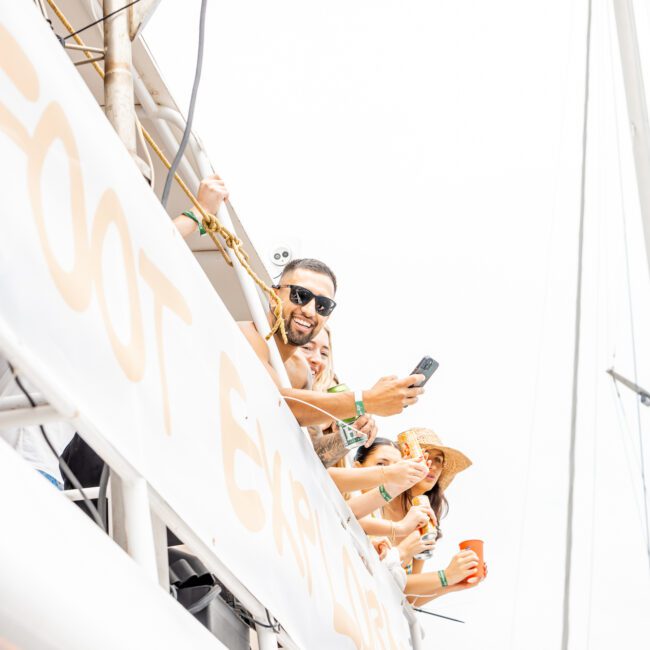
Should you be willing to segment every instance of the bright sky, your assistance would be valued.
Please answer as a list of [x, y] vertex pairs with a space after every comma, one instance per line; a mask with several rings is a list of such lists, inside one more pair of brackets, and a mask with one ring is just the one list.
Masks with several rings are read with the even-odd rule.
[[[337, 372], [352, 387], [368, 387], [384, 374], [407, 374], [425, 353], [441, 362], [422, 402], [399, 417], [381, 422], [381, 433], [393, 437], [406, 426], [429, 426], [473, 459], [475, 464], [447, 490], [451, 508], [431, 570], [446, 566], [462, 538], [483, 537], [491, 576], [480, 588], [433, 601], [428, 609], [467, 621], [464, 626], [421, 615], [428, 634], [425, 648], [543, 650], [560, 647], [579, 203], [586, 16], [585, 0], [508, 1], [340, 0], [318, 4], [295, 0], [230, 2], [212, 0], [208, 8], [208, 42], [194, 128], [229, 187], [236, 210], [267, 261], [276, 244], [288, 245], [296, 255], [322, 258], [339, 274], [338, 308], [332, 320]], [[650, 575], [645, 550], [636, 402], [622, 387], [620, 402], [605, 371], [612, 364], [624, 375], [634, 377], [622, 218], [626, 218], [639, 383], [650, 389], [650, 340], [650, 288], [643, 244], [611, 3], [594, 3], [579, 421], [571, 632], [571, 649], [647, 648], [650, 641]], [[144, 34], [173, 94], [185, 111], [193, 77], [200, 1], [161, 4]], [[648, 10], [637, 1], [639, 38], [650, 45]], [[641, 425], [649, 448], [650, 416], [642, 406]]]

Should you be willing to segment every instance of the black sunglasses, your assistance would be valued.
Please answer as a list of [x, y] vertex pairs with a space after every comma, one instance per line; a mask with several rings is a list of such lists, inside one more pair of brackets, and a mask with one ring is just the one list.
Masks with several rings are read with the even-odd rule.
[[336, 306], [336, 302], [328, 297], [320, 295], [316, 295], [310, 290], [298, 285], [273, 285], [274, 289], [288, 288], [290, 290], [289, 294], [289, 298], [292, 303], [298, 305], [305, 305], [315, 298], [315, 308], [317, 313], [325, 318], [330, 315]]

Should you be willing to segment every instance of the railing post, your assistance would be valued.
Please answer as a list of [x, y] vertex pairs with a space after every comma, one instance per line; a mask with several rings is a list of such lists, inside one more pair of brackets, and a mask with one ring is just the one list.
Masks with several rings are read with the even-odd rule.
[[123, 9], [125, 0], [104, 0], [103, 7], [104, 17], [117, 10], [116, 14], [105, 20], [104, 27], [105, 67], [104, 90], [105, 114], [134, 160], [137, 160], [133, 80], [131, 71], [132, 61], [131, 40], [129, 34], [129, 16], [128, 11]]
[[[237, 276], [254, 323], [260, 335], [265, 336], [270, 327], [265, 310], [260, 299], [254, 282], [237, 260], [233, 258], [233, 268]], [[277, 373], [283, 387], [291, 387], [287, 372], [274, 339], [273, 336], [267, 343], [269, 349], [271, 364]], [[227, 229], [236, 234], [227, 206], [223, 204], [219, 211], [218, 218]]]
[[256, 624], [256, 630], [259, 650], [277, 650], [278, 646], [277, 636], [273, 629], [261, 626]]
[[112, 532], [114, 540], [144, 569], [155, 582], [159, 582], [159, 576], [154, 535], [151, 512], [146, 481], [142, 478], [128, 479], [123, 479], [116, 476], [115, 472], [111, 472], [111, 498]]

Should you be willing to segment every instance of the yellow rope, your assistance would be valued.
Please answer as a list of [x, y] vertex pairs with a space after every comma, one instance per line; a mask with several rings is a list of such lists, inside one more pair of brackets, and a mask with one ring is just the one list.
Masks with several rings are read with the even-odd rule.
[[[273, 311], [276, 320], [271, 330], [265, 337], [267, 341], [279, 330], [285, 345], [287, 341], [284, 319], [282, 315], [282, 302], [277, 293], [262, 280], [254, 271], [248, 262], [249, 256], [243, 248], [241, 240], [233, 233], [223, 226], [216, 216], [209, 213], [203, 208], [181, 177], [175, 172], [175, 179], [179, 186], [202, 216], [203, 225], [228, 265], [233, 266], [233, 262], [216, 235], [221, 235], [227, 247], [231, 249], [239, 262], [254, 281], [269, 297], [274, 305]], [[53, 0], [47, 0], [49, 5], [57, 17], [72, 36], [78, 45], [85, 47], [85, 43], [78, 35], [74, 34], [74, 29]], [[142, 132], [145, 139], [167, 169], [171, 169], [171, 164], [160, 148], [146, 129], [142, 126]], [[103, 80], [105, 74], [101, 67], [94, 61], [92, 65]], [[93, 56], [84, 49], [83, 54], [89, 59]]]
[[[57, 17], [72, 36], [78, 45], [85, 47], [85, 43], [83, 41], [78, 35], [74, 34], [75, 30], [53, 0], [48, 0], [49, 5]], [[104, 72], [97, 62], [93, 61], [92, 65], [103, 80], [105, 75]], [[83, 50], [83, 54], [89, 59], [93, 58], [91, 54], [87, 50]]]

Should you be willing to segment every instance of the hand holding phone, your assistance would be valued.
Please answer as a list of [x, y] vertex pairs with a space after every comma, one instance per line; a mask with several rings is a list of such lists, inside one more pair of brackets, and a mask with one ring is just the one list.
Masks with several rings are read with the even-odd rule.
[[439, 366], [439, 363], [429, 356], [424, 356], [410, 375], [420, 374], [425, 376], [425, 380], [413, 386], [417, 387], [423, 387], [427, 382]]

